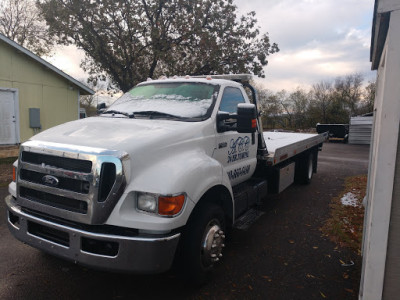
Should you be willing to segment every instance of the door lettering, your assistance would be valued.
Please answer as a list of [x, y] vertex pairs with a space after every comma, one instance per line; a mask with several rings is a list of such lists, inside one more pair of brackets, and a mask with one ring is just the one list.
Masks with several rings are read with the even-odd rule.
[[229, 163], [248, 158], [249, 156], [249, 150], [250, 138], [247, 136], [243, 137], [239, 137], [235, 140], [236, 139], [231, 139], [230, 144], [230, 148], [228, 151], [228, 159], [227, 163]]

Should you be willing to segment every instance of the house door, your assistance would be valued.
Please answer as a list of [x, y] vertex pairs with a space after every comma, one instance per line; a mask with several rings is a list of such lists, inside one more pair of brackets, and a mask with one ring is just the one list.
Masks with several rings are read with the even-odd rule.
[[0, 89], [0, 145], [8, 145], [15, 144], [19, 143], [18, 125], [17, 119], [18, 121], [18, 104], [17, 91], [14, 89]]

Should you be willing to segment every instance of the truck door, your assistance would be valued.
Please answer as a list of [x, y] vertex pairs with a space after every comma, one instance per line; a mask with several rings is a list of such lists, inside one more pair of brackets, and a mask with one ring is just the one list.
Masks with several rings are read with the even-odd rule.
[[[230, 180], [232, 186], [240, 183], [251, 177], [255, 170], [257, 162], [256, 156], [257, 152], [257, 139], [253, 137], [251, 133], [238, 133], [235, 129], [219, 133], [217, 131], [216, 138], [217, 142], [213, 157], [221, 163]], [[219, 111], [223, 111], [231, 113], [237, 113], [237, 105], [240, 103], [246, 103], [244, 95], [244, 90], [234, 87], [227, 87], [224, 89], [219, 109]], [[227, 125], [233, 125], [237, 121], [230, 119], [226, 121]]]

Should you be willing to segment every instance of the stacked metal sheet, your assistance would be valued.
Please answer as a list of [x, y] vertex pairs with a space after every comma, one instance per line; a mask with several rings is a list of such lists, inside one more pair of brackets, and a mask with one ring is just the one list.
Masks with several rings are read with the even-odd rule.
[[351, 117], [350, 122], [349, 134], [349, 138], [348, 142], [351, 144], [370, 144], [371, 142], [372, 129], [373, 121], [373, 116], [359, 116], [355, 117]]

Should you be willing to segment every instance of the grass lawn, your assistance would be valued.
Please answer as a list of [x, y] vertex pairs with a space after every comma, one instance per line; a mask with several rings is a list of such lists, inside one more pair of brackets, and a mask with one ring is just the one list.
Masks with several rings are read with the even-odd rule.
[[361, 246], [363, 230], [364, 210], [362, 203], [366, 193], [367, 181], [367, 175], [361, 175], [357, 176], [349, 177], [345, 179], [345, 187], [338, 197], [332, 198], [331, 209], [331, 215], [322, 228], [322, 232], [341, 247], [348, 247], [354, 250], [357, 254], [361, 255]]

